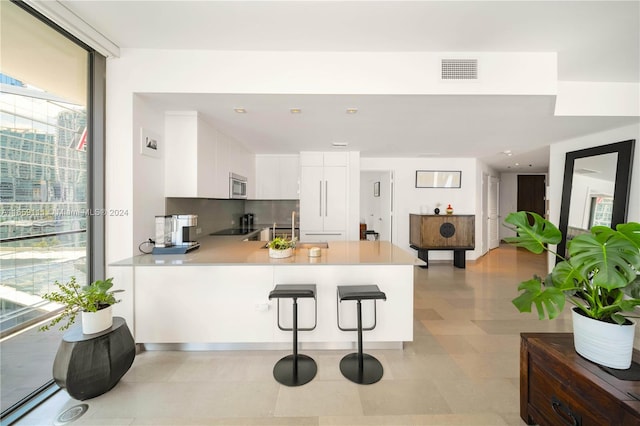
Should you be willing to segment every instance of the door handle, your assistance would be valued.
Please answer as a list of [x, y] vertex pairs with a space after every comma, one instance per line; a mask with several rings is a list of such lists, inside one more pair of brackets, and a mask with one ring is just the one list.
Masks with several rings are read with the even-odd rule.
[[574, 414], [569, 407], [564, 404], [558, 399], [554, 396], [552, 396], [551, 401], [552, 408], [555, 413], [560, 417], [567, 426], [581, 426], [582, 422], [580, 416]]
[[322, 181], [319, 181], [319, 215], [321, 218], [322, 214]]
[[328, 216], [328, 181], [325, 181], [325, 216]]

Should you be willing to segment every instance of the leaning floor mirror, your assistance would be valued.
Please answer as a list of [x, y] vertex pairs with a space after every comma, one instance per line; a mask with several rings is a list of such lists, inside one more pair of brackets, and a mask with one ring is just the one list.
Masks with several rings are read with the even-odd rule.
[[556, 249], [559, 254], [566, 256], [566, 243], [579, 234], [589, 232], [590, 227], [600, 225], [614, 227], [618, 224], [626, 221], [633, 155], [635, 139], [569, 152], [566, 155], [559, 225], [558, 229], [562, 232], [563, 238]]

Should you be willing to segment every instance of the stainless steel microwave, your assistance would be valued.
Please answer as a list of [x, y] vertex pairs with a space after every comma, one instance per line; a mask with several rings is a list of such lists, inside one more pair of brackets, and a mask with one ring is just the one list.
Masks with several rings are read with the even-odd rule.
[[229, 185], [229, 197], [233, 199], [247, 199], [247, 178], [230, 172]]

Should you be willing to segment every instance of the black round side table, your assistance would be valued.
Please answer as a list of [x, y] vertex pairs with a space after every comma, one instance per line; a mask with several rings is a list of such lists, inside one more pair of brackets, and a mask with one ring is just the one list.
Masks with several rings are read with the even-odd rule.
[[123, 318], [114, 316], [112, 327], [99, 333], [89, 334], [83, 334], [81, 324], [76, 324], [64, 334], [53, 364], [53, 377], [56, 384], [67, 391], [70, 396], [78, 400], [86, 400], [100, 395], [113, 388], [129, 369], [135, 359], [135, 342]]

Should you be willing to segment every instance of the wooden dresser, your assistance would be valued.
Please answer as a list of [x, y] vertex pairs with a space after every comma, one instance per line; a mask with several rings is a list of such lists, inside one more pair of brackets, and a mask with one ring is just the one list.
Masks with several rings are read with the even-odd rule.
[[[620, 380], [603, 370], [597, 365], [583, 358], [574, 351], [572, 333], [521, 333], [520, 369], [520, 416], [527, 424], [584, 426], [623, 425], [640, 425], [640, 381], [630, 381]], [[634, 349], [633, 360], [640, 363], [640, 353]]]
[[466, 250], [474, 250], [475, 246], [475, 215], [426, 215], [410, 214], [410, 247], [418, 251], [418, 257], [426, 263], [426, 267], [428, 267], [428, 250], [452, 250], [454, 253], [454, 266], [461, 268], [465, 268]]

